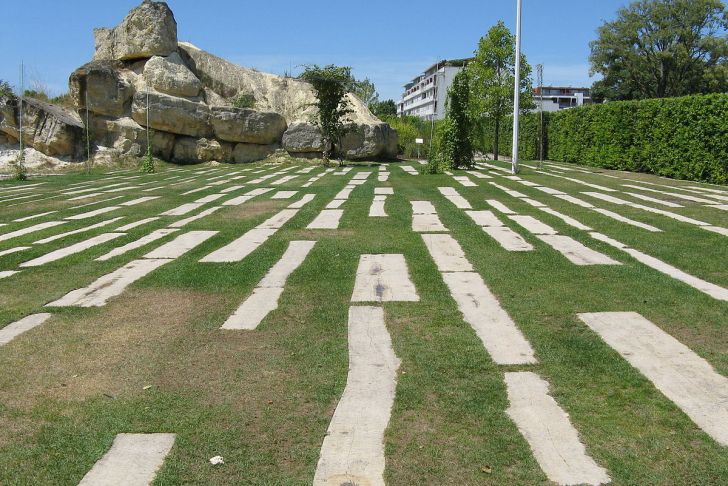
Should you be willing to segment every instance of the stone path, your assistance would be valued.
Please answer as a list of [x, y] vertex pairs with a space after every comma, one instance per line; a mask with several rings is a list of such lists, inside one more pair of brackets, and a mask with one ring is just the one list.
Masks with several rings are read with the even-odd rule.
[[149, 486], [154, 480], [166, 457], [172, 449], [176, 438], [175, 434], [157, 434], [118, 434], [115, 438], [111, 448], [93, 467], [84, 477], [78, 486]]
[[378, 254], [374, 255], [361, 255], [359, 265], [357, 270], [352, 302], [389, 302], [393, 301], [408, 302], [418, 302], [419, 298], [414, 285], [410, 279], [404, 255], [398, 254]]
[[695, 423], [715, 440], [724, 446], [728, 446], [728, 378], [717, 373], [710, 364], [687, 347], [637, 313], [630, 312], [581, 313], [578, 317], [635, 368], [654, 384], [656, 388], [685, 412]]
[[40, 313], [25, 317], [0, 329], [0, 346], [5, 345], [20, 335], [46, 322], [52, 315], [48, 313]]
[[251, 330], [256, 329], [267, 315], [278, 307], [278, 301], [284, 290], [285, 284], [288, 278], [304, 261], [316, 243], [316, 241], [292, 241], [284, 254], [281, 258], [258, 284], [252, 293], [226, 321], [220, 329], [233, 330]]

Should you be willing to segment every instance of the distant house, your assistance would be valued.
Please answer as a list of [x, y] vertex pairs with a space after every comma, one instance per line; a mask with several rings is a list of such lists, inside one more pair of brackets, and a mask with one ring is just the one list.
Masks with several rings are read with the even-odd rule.
[[458, 60], [443, 60], [436, 63], [431, 66], [404, 86], [405, 90], [398, 104], [398, 116], [416, 116], [428, 120], [442, 120], [445, 116], [445, 107], [448, 90], [452, 83], [455, 76], [467, 63], [471, 59], [462, 59]]
[[569, 87], [543, 86], [543, 97], [540, 96], [540, 90], [538, 87], [534, 88], [534, 100], [536, 107], [535, 111], [539, 111], [539, 105], [541, 98], [543, 101], [543, 111], [548, 112], [553, 112], [565, 109], [581, 106], [592, 103], [591, 92], [590, 88]]

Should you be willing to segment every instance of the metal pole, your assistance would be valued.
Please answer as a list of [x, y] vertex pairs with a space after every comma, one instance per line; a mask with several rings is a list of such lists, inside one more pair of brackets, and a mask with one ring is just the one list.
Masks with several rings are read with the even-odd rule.
[[520, 98], [520, 68], [521, 46], [521, 24], [522, 0], [517, 0], [516, 40], [515, 75], [514, 104], [513, 127], [513, 141], [512, 145], [513, 149], [512, 158], [512, 174], [517, 174], [519, 170], [518, 149], [519, 130]]
[[537, 72], [539, 91], [539, 116], [540, 120], [539, 131], [539, 159], [538, 168], [543, 169], [544, 151], [544, 137], [545, 133], [544, 126], [543, 95], [543, 64], [537, 64]]
[[22, 165], [23, 151], [23, 105], [24, 83], [24, 64], [21, 60], [20, 74], [20, 78], [19, 115], [19, 138], [20, 158], [20, 162]]

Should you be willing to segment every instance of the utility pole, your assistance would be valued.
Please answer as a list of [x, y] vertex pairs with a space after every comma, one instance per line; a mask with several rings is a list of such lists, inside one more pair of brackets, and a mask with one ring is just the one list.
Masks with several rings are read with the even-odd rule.
[[513, 149], [512, 158], [512, 174], [517, 174], [519, 170], [518, 148], [519, 132], [520, 96], [520, 75], [521, 41], [521, 27], [522, 5], [522, 0], [517, 0], [516, 38], [515, 77], [514, 102], [513, 129], [513, 141], [512, 145]]
[[21, 60], [20, 73], [20, 84], [19, 107], [19, 137], [20, 159], [21, 165], [24, 154], [23, 149], [23, 106], [24, 84], [24, 64]]

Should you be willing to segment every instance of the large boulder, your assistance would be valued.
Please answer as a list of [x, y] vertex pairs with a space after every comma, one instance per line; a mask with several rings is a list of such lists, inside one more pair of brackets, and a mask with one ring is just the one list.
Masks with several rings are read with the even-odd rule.
[[210, 110], [206, 104], [159, 93], [150, 93], [138, 92], [134, 97], [132, 107], [132, 118], [143, 127], [147, 125], [147, 95], [149, 103], [149, 126], [154, 129], [177, 134], [201, 138], [211, 138], [213, 133], [210, 123]]
[[323, 146], [321, 132], [319, 128], [311, 123], [303, 122], [296, 122], [291, 124], [283, 135], [282, 142], [282, 147], [291, 154], [323, 153]]
[[[91, 138], [94, 143], [100, 146], [112, 148], [123, 154], [140, 156], [147, 153], [147, 136], [146, 129], [132, 119], [127, 117], [117, 119], [98, 116], [91, 116], [89, 121]], [[176, 135], [156, 130], [151, 130], [150, 135], [153, 155], [168, 161], [172, 155]]]
[[120, 117], [128, 114], [131, 108], [131, 100], [134, 93], [134, 87], [128, 78], [122, 74], [124, 64], [118, 61], [92, 61], [77, 69], [71, 75], [69, 81], [69, 91], [74, 104], [80, 111], [88, 107], [89, 111], [102, 115]]
[[278, 113], [270, 112], [262, 112], [244, 108], [222, 107], [211, 107], [211, 122], [216, 137], [225, 141], [267, 145], [280, 141], [287, 127], [285, 118]]
[[[84, 126], [79, 116], [74, 112], [56, 105], [25, 97], [22, 101], [22, 133], [24, 143], [47, 155], [58, 157], [79, 157], [81, 151], [84, 132]], [[14, 96], [1, 96], [0, 101], [0, 131], [17, 140], [20, 136], [20, 100]]]
[[175, 52], [167, 57], [157, 56], [153, 57], [145, 64], [143, 74], [145, 82], [157, 91], [174, 96], [187, 97], [194, 97], [198, 96], [202, 88], [202, 84], [198, 78], [189, 70], [180, 57], [178, 53]]
[[397, 154], [397, 146], [398, 140], [397, 133], [387, 123], [380, 123], [376, 124], [356, 125], [350, 125], [346, 133], [342, 139], [342, 150], [346, 158], [354, 160], [365, 159], [381, 159], [396, 158]]
[[278, 150], [279, 146], [275, 144], [269, 145], [261, 145], [244, 143], [240, 143], [235, 146], [232, 156], [235, 163], [247, 163], [266, 159], [268, 157]]
[[183, 163], [195, 163], [215, 161], [220, 162], [231, 162], [233, 149], [231, 144], [217, 141], [217, 140], [204, 138], [198, 139], [190, 137], [179, 137], [176, 141], [172, 157], [172, 161]]
[[177, 24], [172, 12], [166, 3], [145, 0], [141, 5], [133, 9], [119, 25], [112, 29], [95, 29], [94, 33], [96, 46], [94, 60], [131, 60], [156, 56], [168, 56], [177, 50]]

